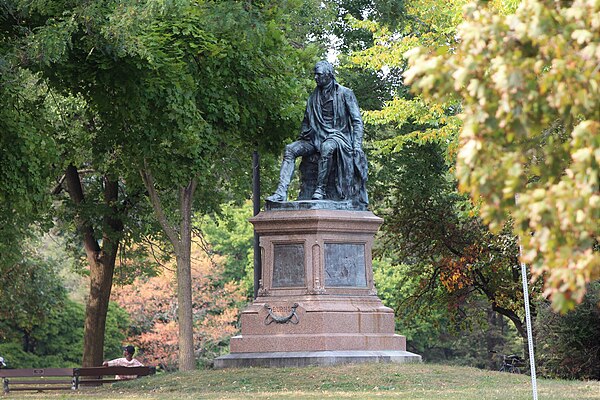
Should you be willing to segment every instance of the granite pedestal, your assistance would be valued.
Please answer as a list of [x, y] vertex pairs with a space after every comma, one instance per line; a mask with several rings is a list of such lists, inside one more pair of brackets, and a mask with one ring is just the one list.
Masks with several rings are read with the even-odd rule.
[[337, 209], [323, 209], [323, 202], [287, 202], [285, 207], [269, 209], [250, 219], [259, 235], [262, 260], [262, 277], [256, 300], [241, 313], [241, 335], [231, 338], [229, 355], [215, 359], [216, 368], [251, 366], [295, 366], [315, 364], [324, 365], [353, 362], [405, 362], [420, 361], [420, 356], [406, 351], [406, 341], [404, 336], [396, 334], [393, 310], [383, 305], [374, 288], [371, 252], [374, 236], [383, 220], [369, 211], [353, 211], [350, 204], [344, 210], [344, 203], [336, 204]]

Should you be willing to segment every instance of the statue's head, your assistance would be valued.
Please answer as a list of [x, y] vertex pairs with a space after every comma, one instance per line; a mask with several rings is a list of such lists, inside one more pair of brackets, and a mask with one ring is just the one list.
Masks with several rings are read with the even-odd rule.
[[333, 65], [327, 61], [323, 60], [316, 63], [314, 71], [315, 75], [315, 80], [318, 86], [321, 87], [327, 86], [334, 78], [334, 72]]

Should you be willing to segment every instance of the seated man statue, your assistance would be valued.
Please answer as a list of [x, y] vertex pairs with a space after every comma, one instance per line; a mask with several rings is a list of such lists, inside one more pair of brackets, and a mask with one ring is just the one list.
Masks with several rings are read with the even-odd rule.
[[[317, 86], [308, 99], [299, 139], [286, 146], [280, 173], [279, 185], [275, 193], [266, 199], [273, 202], [283, 202], [287, 200], [287, 191], [294, 173], [295, 159], [300, 156], [307, 157], [317, 154], [319, 156], [315, 190], [311, 197], [315, 200], [332, 200], [336, 201], [351, 200], [354, 204], [364, 208], [368, 202], [366, 191], [367, 163], [362, 147], [363, 133], [363, 124], [356, 98], [352, 90], [335, 82], [333, 66], [328, 61], [321, 61], [316, 64], [314, 71]], [[333, 185], [328, 186], [329, 181], [334, 181]], [[329, 180], [331, 174], [335, 178]]]

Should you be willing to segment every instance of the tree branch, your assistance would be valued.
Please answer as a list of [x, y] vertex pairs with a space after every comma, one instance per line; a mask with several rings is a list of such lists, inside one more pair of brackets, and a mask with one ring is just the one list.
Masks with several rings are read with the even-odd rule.
[[523, 323], [517, 314], [513, 311], [497, 305], [498, 304], [492, 301], [492, 310], [497, 312], [502, 315], [506, 316], [508, 318], [514, 323], [515, 327], [518, 331], [521, 336], [526, 339], [527, 337], [527, 333], [523, 327]]
[[[77, 226], [83, 237], [84, 247], [87, 255], [90, 262], [97, 262], [101, 255], [101, 250], [99, 245], [95, 238], [93, 227], [87, 220], [83, 219], [78, 210], [76, 217]], [[72, 200], [76, 206], [81, 206], [85, 199], [81, 182], [77, 168], [73, 165], [69, 165], [66, 170], [65, 175], [65, 180], [67, 184], [67, 190]]]
[[179, 236], [175, 229], [169, 222], [164, 212], [159, 195], [156, 190], [153, 177], [145, 161], [144, 163], [144, 169], [140, 171], [144, 184], [148, 192], [151, 203], [160, 224], [173, 245], [178, 248], [180, 245]]
[[[61, 193], [63, 189], [63, 184], [65, 181], [66, 175], [62, 175], [59, 179], [55, 186], [53, 188], [51, 192], [52, 195], [57, 195]], [[82, 170], [78, 170], [78, 175], [83, 175], [89, 173], [94, 172], [94, 170], [90, 169], [86, 169]]]
[[124, 226], [122, 219], [119, 215], [117, 203], [119, 189], [117, 180], [113, 180], [107, 177], [104, 177], [104, 200], [106, 205], [110, 211], [105, 213], [104, 218], [104, 223], [107, 228], [103, 229], [103, 249], [113, 256], [116, 256], [116, 249], [119, 243], [119, 237], [115, 237], [115, 235], [119, 235], [123, 230]]

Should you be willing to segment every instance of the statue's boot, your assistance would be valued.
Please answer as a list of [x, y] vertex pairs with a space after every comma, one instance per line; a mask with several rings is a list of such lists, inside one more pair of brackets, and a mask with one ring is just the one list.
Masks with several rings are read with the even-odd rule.
[[294, 160], [284, 157], [281, 167], [280, 174], [280, 178], [278, 187], [273, 195], [267, 197], [267, 200], [273, 202], [285, 202], [287, 199], [287, 190], [293, 176], [294, 170]]
[[313, 200], [323, 200], [326, 194], [325, 189], [325, 185], [328, 171], [329, 171], [330, 162], [330, 158], [320, 157], [319, 164], [316, 189], [312, 197]]

